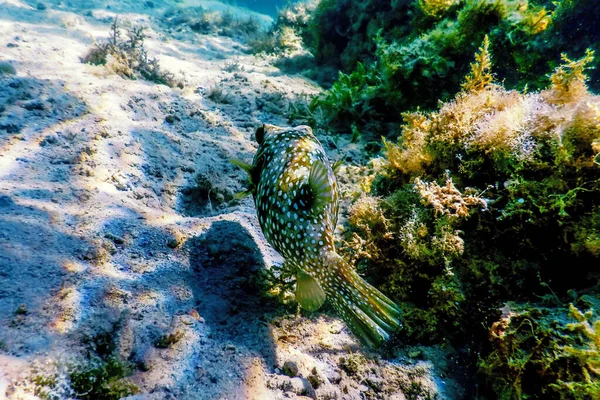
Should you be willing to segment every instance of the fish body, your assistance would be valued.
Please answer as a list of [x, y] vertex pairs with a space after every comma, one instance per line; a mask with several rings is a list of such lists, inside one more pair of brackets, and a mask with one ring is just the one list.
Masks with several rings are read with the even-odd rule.
[[293, 128], [282, 128], [266, 124], [257, 130], [256, 137], [259, 147], [254, 157], [252, 166], [242, 166], [249, 173], [259, 222], [266, 239], [297, 272], [296, 298], [302, 307], [310, 311], [318, 309], [327, 297], [356, 336], [371, 346], [376, 346], [388, 338], [390, 333], [400, 327], [400, 311], [397, 305], [361, 278], [356, 272], [335, 250], [333, 233], [337, 223], [338, 205], [338, 192], [336, 178], [323, 148], [309, 126], [300, 126]]

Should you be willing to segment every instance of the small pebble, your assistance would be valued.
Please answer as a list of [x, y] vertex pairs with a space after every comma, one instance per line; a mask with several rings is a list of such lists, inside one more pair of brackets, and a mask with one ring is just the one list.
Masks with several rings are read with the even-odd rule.
[[296, 363], [292, 361], [286, 361], [283, 366], [282, 369], [283, 374], [284, 374], [290, 377], [293, 377], [297, 376], [299, 371], [298, 367]]

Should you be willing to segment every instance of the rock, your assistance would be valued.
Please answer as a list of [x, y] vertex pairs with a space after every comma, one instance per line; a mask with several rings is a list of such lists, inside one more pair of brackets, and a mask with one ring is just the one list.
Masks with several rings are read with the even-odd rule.
[[284, 364], [282, 368], [282, 373], [290, 377], [294, 377], [298, 375], [298, 371], [299, 371], [298, 367], [296, 363], [288, 360]]
[[324, 400], [329, 400], [340, 399], [342, 396], [339, 388], [332, 384], [328, 383], [319, 387], [316, 391], [318, 398]]
[[167, 242], [167, 246], [172, 249], [179, 247], [180, 243], [180, 241], [176, 238], [169, 238]]
[[57, 143], [58, 143], [58, 137], [56, 134], [52, 133], [47, 136], [40, 142], [40, 146], [44, 147], [49, 145], [53, 145]]
[[312, 398], [316, 398], [316, 393], [314, 389], [306, 379], [298, 377], [290, 378], [290, 385], [289, 390], [298, 395], [304, 395], [308, 396]]
[[124, 244], [125, 240], [121, 237], [120, 237], [109, 232], [104, 235], [105, 238], [112, 240], [115, 244], [120, 245]]
[[332, 383], [337, 384], [341, 381], [342, 377], [341, 377], [340, 373], [335, 370], [331, 369], [331, 370], [326, 371], [325, 375], [328, 380]]
[[4, 130], [8, 133], [19, 133], [21, 129], [21, 127], [13, 123], [0, 123], [0, 130]]
[[8, 196], [2, 195], [0, 195], [0, 208], [5, 207], [10, 207], [14, 205], [14, 203], [12, 199]]
[[267, 382], [267, 387], [273, 389], [279, 389], [285, 392], [291, 392], [296, 395], [301, 395], [308, 396], [312, 398], [316, 398], [316, 392], [307, 380], [303, 378], [299, 377], [290, 378], [290, 377], [283, 375], [273, 375]]
[[165, 117], [165, 122], [172, 124], [176, 122], [177, 121], [181, 121], [180, 117], [179, 117], [176, 115], [170, 114]]
[[29, 111], [40, 110], [44, 110], [45, 108], [44, 103], [42, 100], [38, 99], [34, 99], [23, 103], [22, 107]]

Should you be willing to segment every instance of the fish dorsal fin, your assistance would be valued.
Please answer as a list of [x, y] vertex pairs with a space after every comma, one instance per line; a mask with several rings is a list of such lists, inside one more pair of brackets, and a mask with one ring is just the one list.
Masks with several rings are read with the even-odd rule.
[[320, 309], [326, 298], [326, 294], [317, 281], [303, 270], [299, 269], [297, 273], [296, 290], [296, 299], [302, 308], [308, 311], [314, 311]]
[[332, 188], [329, 176], [329, 170], [321, 160], [317, 160], [312, 165], [310, 172], [308, 184], [311, 197], [312, 210], [313, 214], [321, 214], [325, 208], [332, 200]]

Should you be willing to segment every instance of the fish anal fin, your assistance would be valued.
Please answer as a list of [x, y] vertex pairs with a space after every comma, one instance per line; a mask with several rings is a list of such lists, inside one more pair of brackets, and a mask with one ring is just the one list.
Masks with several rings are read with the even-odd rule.
[[300, 268], [297, 273], [296, 290], [296, 299], [302, 308], [308, 311], [314, 311], [320, 309], [326, 298], [326, 294], [317, 281], [311, 276], [302, 270]]

